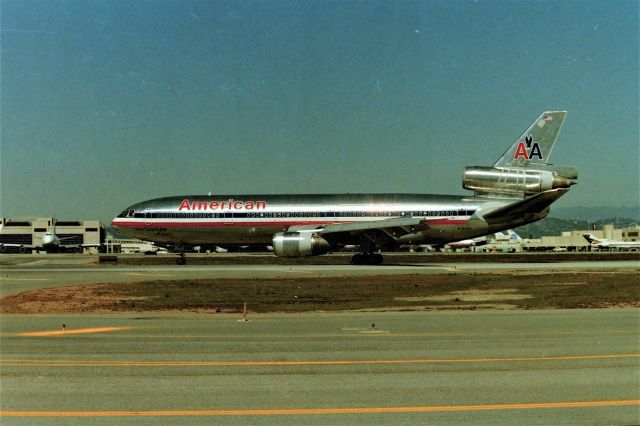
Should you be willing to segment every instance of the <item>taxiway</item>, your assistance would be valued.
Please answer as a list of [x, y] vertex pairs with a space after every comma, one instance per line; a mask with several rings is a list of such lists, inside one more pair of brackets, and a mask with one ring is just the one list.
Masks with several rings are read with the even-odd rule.
[[638, 311], [634, 309], [593, 310], [304, 314], [292, 315], [252, 315], [249, 322], [238, 322], [238, 315], [137, 315], [27, 315], [1, 317], [2, 423], [69, 424], [124, 422], [131, 424], [184, 424], [221, 422], [228, 424], [382, 424], [636, 424], [640, 418], [638, 324]]
[[503, 263], [498, 256], [495, 261], [484, 263], [449, 262], [443, 263], [392, 264], [375, 266], [365, 265], [334, 264], [330, 265], [310, 265], [252, 264], [245, 261], [230, 265], [215, 264], [211, 265], [109, 265], [98, 264], [95, 256], [62, 255], [46, 256], [0, 255], [0, 297], [17, 292], [67, 285], [88, 284], [111, 282], [132, 282], [154, 280], [229, 278], [268, 278], [299, 275], [328, 277], [337, 276], [419, 274], [437, 274], [457, 272], [479, 272], [536, 271], [554, 272], [575, 270], [581, 272], [615, 270], [640, 270], [640, 260], [584, 261], [529, 263]]
[[[239, 321], [240, 314], [164, 313], [29, 315], [0, 315], [0, 422], [4, 424], [171, 424], [394, 424], [633, 424], [640, 423], [640, 349], [638, 308], [521, 311], [452, 311], [273, 314], [249, 315], [249, 321]], [[0, 273], [0, 290], [3, 295], [19, 291], [70, 284], [186, 278], [247, 277], [372, 274], [437, 274], [476, 270], [638, 270], [638, 261], [523, 264], [429, 264], [374, 267], [342, 265], [240, 265], [135, 266], [97, 265], [82, 257], [52, 256], [13, 262], [7, 257]]]

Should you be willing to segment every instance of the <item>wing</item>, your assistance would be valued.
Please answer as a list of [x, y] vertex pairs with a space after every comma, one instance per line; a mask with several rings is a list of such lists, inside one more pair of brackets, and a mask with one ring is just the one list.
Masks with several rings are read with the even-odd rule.
[[20, 247], [32, 249], [33, 249], [39, 246], [31, 244], [26, 244], [8, 243], [0, 243], [0, 246], [7, 247], [16, 247], [20, 248]]
[[345, 241], [361, 238], [368, 240], [377, 245], [387, 247], [396, 245], [402, 241], [402, 243], [411, 239], [413, 235], [429, 228], [428, 221], [421, 217], [400, 217], [375, 221], [330, 224], [325, 226], [305, 226], [291, 227], [288, 231], [307, 232], [313, 232], [324, 237], [328, 240]]
[[99, 247], [102, 245], [100, 244], [60, 244], [59, 247], [62, 248], [67, 249], [72, 248], [76, 248], [83, 247], [81, 248], [92, 247]]
[[331, 224], [324, 227], [320, 233], [324, 235], [339, 232], [359, 232], [374, 229], [396, 230], [401, 234], [403, 230], [406, 233], [427, 229], [426, 222], [423, 217], [401, 217], [374, 221], [338, 224]]
[[6, 243], [0, 243], [0, 253], [4, 253], [6, 252], [8, 247], [11, 247], [16, 248], [22, 253], [24, 253], [27, 249], [29, 250], [33, 250], [39, 248], [35, 245], [31, 244], [26, 244]]

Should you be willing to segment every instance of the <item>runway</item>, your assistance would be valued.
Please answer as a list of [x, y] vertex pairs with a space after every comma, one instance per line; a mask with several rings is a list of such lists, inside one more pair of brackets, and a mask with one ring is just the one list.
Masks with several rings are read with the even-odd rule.
[[[239, 321], [240, 314], [167, 313], [0, 315], [0, 423], [5, 424], [172, 424], [407, 424], [640, 424], [640, 369], [639, 310], [631, 308], [610, 309], [375, 312], [275, 314], [250, 314], [248, 322]], [[453, 274], [457, 272], [528, 271], [535, 274], [556, 271], [639, 271], [639, 261], [540, 263], [453, 263], [370, 266], [334, 265], [227, 265], [145, 266], [99, 265], [82, 256], [23, 257], [17, 259], [1, 256], [0, 294], [72, 284], [173, 279], [334, 276], [420, 274]]]
[[342, 264], [328, 265], [299, 264], [291, 265], [267, 264], [263, 265], [247, 264], [245, 255], [237, 258], [246, 260], [232, 265], [105, 265], [97, 264], [97, 258], [90, 256], [68, 255], [38, 256], [13, 255], [2, 255], [0, 259], [2, 270], [0, 274], [0, 297], [17, 292], [42, 288], [89, 283], [146, 281], [151, 280], [223, 278], [267, 278], [289, 276], [316, 276], [327, 277], [338, 276], [418, 274], [446, 274], [458, 272], [473, 272], [542, 271], [546, 272], [567, 271], [574, 271], [640, 270], [640, 260], [588, 261], [555, 262], [551, 263], [502, 263], [497, 256], [495, 262], [479, 263], [449, 262], [445, 263], [397, 264], [388, 264], [375, 266]]
[[593, 310], [369, 313], [251, 315], [248, 322], [238, 322], [238, 315], [177, 314], [47, 315], [3, 316], [1, 324], [2, 424], [74, 424], [123, 422], [129, 424], [267, 424], [461, 424], [636, 424], [640, 420], [638, 324], [638, 311], [634, 309]]

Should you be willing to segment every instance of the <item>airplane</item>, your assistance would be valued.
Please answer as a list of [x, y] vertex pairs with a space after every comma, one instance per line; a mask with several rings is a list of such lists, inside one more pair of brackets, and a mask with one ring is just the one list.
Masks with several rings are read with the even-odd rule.
[[[100, 244], [76, 244], [78, 243], [68, 244], [62, 242], [65, 240], [74, 238], [76, 237], [59, 237], [55, 232], [56, 224], [56, 220], [53, 218], [51, 231], [46, 231], [42, 237], [34, 237], [37, 238], [41, 238], [41, 243], [39, 244], [0, 243], [0, 252], [5, 253], [8, 248], [16, 248], [21, 253], [26, 253], [29, 251], [52, 253], [68, 251], [75, 251], [78, 253], [82, 253], [84, 247], [95, 247], [100, 250], [103, 246]], [[0, 234], [1, 232], [2, 225], [0, 225]]]
[[494, 234], [494, 238], [496, 241], [505, 242], [522, 242], [523, 240], [515, 231], [511, 230], [507, 230], [506, 233], [502, 232], [498, 232]]
[[427, 195], [410, 193], [329, 194], [307, 195], [188, 195], [158, 198], [129, 206], [112, 221], [112, 226], [122, 233], [169, 247], [179, 252], [177, 264], [185, 264], [184, 249], [195, 246], [256, 245], [272, 245], [276, 256], [297, 257], [321, 255], [349, 245], [357, 245], [360, 251], [351, 258], [352, 264], [380, 264], [384, 261], [381, 251], [395, 251], [401, 246], [427, 244], [443, 245], [450, 242], [474, 238], [517, 227], [546, 217], [552, 203], [568, 192], [577, 179], [576, 167], [549, 164], [548, 160], [566, 115], [566, 111], [548, 111], [541, 114], [492, 166], [468, 166], [463, 170], [462, 188], [473, 191], [474, 195]]
[[487, 240], [487, 236], [478, 237], [471, 239], [467, 239], [453, 242], [445, 244], [444, 249], [465, 249], [479, 245], [486, 244]]
[[[444, 246], [445, 249], [464, 249], [472, 247], [484, 245], [488, 243], [488, 236], [482, 236], [471, 239], [467, 239], [459, 241], [449, 243]], [[522, 241], [522, 239], [518, 234], [511, 230], [507, 230], [506, 234], [502, 232], [497, 232], [493, 235], [493, 239], [497, 242], [509, 242], [507, 241], [515, 242]]]
[[583, 236], [589, 243], [593, 248], [602, 249], [640, 249], [640, 241], [627, 241], [615, 240], [601, 239], [596, 237], [591, 234], [583, 234]]

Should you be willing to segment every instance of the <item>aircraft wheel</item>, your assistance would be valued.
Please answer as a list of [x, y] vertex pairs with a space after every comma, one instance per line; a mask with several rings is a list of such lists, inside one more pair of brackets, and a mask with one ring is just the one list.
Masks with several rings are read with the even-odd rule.
[[383, 260], [383, 255], [376, 253], [369, 253], [365, 254], [363, 253], [359, 253], [352, 256], [351, 263], [355, 265], [378, 265], [382, 264]]

